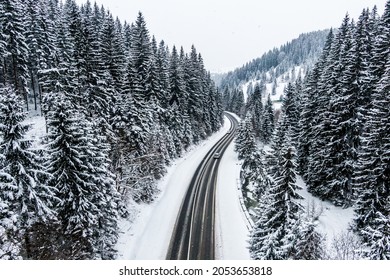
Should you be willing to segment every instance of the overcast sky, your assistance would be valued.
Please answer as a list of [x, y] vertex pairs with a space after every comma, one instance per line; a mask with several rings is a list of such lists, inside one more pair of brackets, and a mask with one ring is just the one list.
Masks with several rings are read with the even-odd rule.
[[[159, 42], [162, 38], [169, 46], [183, 46], [188, 53], [192, 43], [202, 55], [207, 69], [213, 72], [223, 72], [232, 70], [261, 55], [272, 48], [277, 47], [297, 37], [302, 33], [334, 27], [338, 29], [347, 11], [352, 18], [357, 19], [364, 8], [377, 6], [381, 15], [387, 0], [229, 0], [96, 0], [97, 4], [102, 4], [123, 21], [134, 22], [140, 10], [143, 14], [150, 32]], [[80, 4], [87, 0], [75, 0]]]

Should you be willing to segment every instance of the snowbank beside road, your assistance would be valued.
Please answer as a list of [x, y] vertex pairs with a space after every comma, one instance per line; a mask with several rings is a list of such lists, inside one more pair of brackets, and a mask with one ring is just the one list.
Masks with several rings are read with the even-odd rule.
[[239, 177], [241, 165], [240, 164], [235, 151], [234, 153], [234, 142], [232, 142], [226, 150], [221, 160], [218, 173], [218, 177], [216, 201], [216, 258], [226, 260], [249, 260], [250, 258], [248, 247], [249, 231], [245, 215], [240, 202], [239, 198], [241, 190], [239, 187]]

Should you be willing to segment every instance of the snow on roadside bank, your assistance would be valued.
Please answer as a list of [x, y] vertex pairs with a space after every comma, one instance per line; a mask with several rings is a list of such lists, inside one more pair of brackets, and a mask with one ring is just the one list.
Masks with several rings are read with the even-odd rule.
[[222, 158], [219, 166], [217, 187], [216, 202], [216, 259], [233, 260], [249, 260], [250, 258], [248, 247], [249, 229], [246, 222], [246, 218], [239, 199], [241, 190], [239, 187], [239, 179], [241, 165], [234, 150], [234, 140], [226, 150]]
[[120, 226], [121, 230], [117, 248], [118, 252], [118, 259], [155, 260], [164, 260], [166, 255], [175, 222], [184, 196], [197, 167], [209, 150], [230, 128], [230, 121], [225, 117], [224, 126], [216, 133], [209, 138], [193, 148], [180, 158], [174, 161], [168, 169], [166, 176], [159, 182], [159, 188], [161, 191], [157, 199], [152, 203], [148, 205], [142, 204], [135, 204], [131, 205], [134, 214], [133, 221], [122, 221]]

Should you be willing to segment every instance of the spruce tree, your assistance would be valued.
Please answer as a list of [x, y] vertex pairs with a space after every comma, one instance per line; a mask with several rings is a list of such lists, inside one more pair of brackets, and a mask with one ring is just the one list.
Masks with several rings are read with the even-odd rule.
[[35, 223], [49, 220], [54, 217], [53, 207], [53, 203], [56, 199], [54, 189], [46, 185], [46, 181], [48, 176], [38, 159], [39, 155], [34, 152], [31, 148], [32, 142], [25, 139], [26, 134], [30, 127], [29, 125], [23, 123], [26, 117], [22, 106], [23, 102], [16, 95], [13, 90], [7, 89], [3, 89], [0, 111], [0, 121], [1, 119], [0, 132], [1, 139], [0, 146], [0, 153], [2, 157], [0, 164], [0, 169], [8, 176], [1, 176], [6, 179], [2, 183], [5, 193], [3, 198], [6, 205], [5, 209], [9, 209], [15, 215], [17, 230], [13, 234], [12, 239], [20, 241], [21, 247], [21, 256], [26, 259], [33, 258], [30, 238], [31, 234], [30, 229]]
[[[347, 159], [348, 149], [344, 136], [349, 125], [348, 121], [343, 122], [343, 113], [347, 111], [347, 104], [343, 105], [342, 100], [343, 91], [341, 83], [341, 77], [345, 70], [344, 65], [340, 58], [346, 59], [347, 53], [350, 46], [350, 40], [351, 28], [349, 16], [347, 15], [332, 42], [318, 86], [320, 95], [318, 99], [318, 109], [315, 121], [316, 137], [314, 138], [313, 149], [310, 161], [308, 182], [310, 191], [324, 199], [328, 199], [339, 205], [349, 202], [351, 198], [350, 173], [350, 160], [347, 166], [342, 163], [344, 158]], [[332, 180], [328, 174], [335, 174], [338, 179]]]
[[56, 206], [62, 227], [61, 244], [57, 245], [62, 249], [62, 257], [69, 259], [113, 258], [114, 254], [113, 244], [116, 239], [117, 197], [113, 176], [108, 170], [107, 150], [98, 136], [93, 135], [91, 124], [77, 110], [73, 109], [66, 96], [60, 95], [55, 101], [55, 105], [48, 115], [49, 138], [48, 149], [48, 172], [53, 175], [50, 184], [58, 190], [58, 196], [62, 201]]
[[274, 200], [273, 192], [274, 186], [271, 186], [261, 197], [256, 211], [257, 215], [254, 227], [251, 232], [249, 243], [250, 245], [249, 249], [251, 258], [257, 260], [278, 260], [283, 259], [283, 256], [281, 240], [281, 231], [280, 233], [281, 225], [278, 218], [276, 218], [277, 214], [276, 209], [271, 206]]
[[300, 123], [301, 133], [299, 137], [298, 152], [298, 157], [299, 168], [308, 185], [308, 189], [312, 191], [316, 189], [318, 184], [324, 181], [324, 176], [318, 168], [318, 162], [322, 160], [320, 152], [322, 148], [327, 143], [323, 141], [321, 133], [325, 120], [320, 117], [326, 109], [328, 105], [328, 96], [322, 87], [327, 84], [322, 82], [326, 74], [327, 78], [331, 73], [331, 68], [328, 67], [328, 59], [334, 38], [332, 28], [329, 32], [322, 54], [319, 60], [314, 66], [311, 72], [307, 75], [305, 85], [302, 94], [301, 102], [302, 102], [300, 118]]
[[263, 119], [261, 124], [262, 126], [262, 131], [263, 135], [262, 136], [262, 140], [265, 144], [269, 144], [271, 140], [274, 130], [274, 125], [275, 127], [274, 120], [274, 114], [273, 105], [271, 99], [269, 94], [266, 103], [264, 107], [263, 115]]
[[5, 158], [1, 153], [0, 155], [0, 260], [21, 259], [21, 252], [20, 254], [21, 247], [19, 241], [19, 239], [15, 237], [18, 227], [18, 213], [14, 210], [12, 206], [15, 202], [14, 194], [16, 190], [14, 180], [11, 175], [5, 172], [3, 165]]
[[264, 85], [262, 85], [256, 84], [254, 91], [250, 98], [250, 99], [247, 104], [247, 113], [250, 112], [252, 116], [252, 120], [254, 132], [257, 139], [262, 139], [264, 133], [262, 129], [263, 117], [263, 109], [262, 96], [262, 92], [264, 89]]
[[249, 113], [245, 119], [245, 120], [241, 122], [238, 130], [237, 135], [235, 142], [235, 150], [237, 151], [239, 160], [240, 159], [248, 159], [255, 150], [256, 148], [256, 144], [253, 130], [252, 117]]
[[188, 96], [188, 113], [191, 117], [191, 126], [194, 131], [198, 131], [199, 133], [194, 134], [194, 143], [198, 143], [200, 140], [206, 136], [206, 131], [205, 127], [206, 121], [204, 117], [205, 90], [207, 90], [203, 88], [202, 81], [203, 77], [202, 74], [202, 70], [199, 65], [198, 56], [197, 52], [194, 46], [192, 46], [190, 56], [185, 59], [182, 63], [183, 67], [185, 67], [184, 72], [186, 83], [187, 84], [186, 89]]
[[271, 260], [291, 258], [295, 251], [294, 247], [299, 239], [299, 235], [298, 226], [300, 222], [300, 216], [303, 208], [298, 200], [302, 198], [297, 192], [299, 188], [296, 184], [296, 172], [295, 153], [288, 136], [282, 147], [281, 155], [279, 163], [280, 167], [274, 178], [272, 185], [265, 193], [260, 200], [259, 216], [252, 232], [250, 249], [252, 257], [259, 259], [267, 259]]
[[265, 164], [264, 153], [262, 150], [255, 149], [249, 156], [248, 158], [244, 159], [241, 169], [240, 175], [243, 189], [254, 189], [254, 197], [258, 202], [261, 197], [266, 191], [270, 186], [272, 180], [269, 175]]
[[369, 112], [362, 139], [362, 147], [359, 153], [359, 160], [355, 169], [354, 184], [357, 194], [355, 223], [355, 227], [363, 238], [363, 241], [377, 253], [371, 253], [370, 258], [388, 258], [384, 252], [388, 249], [385, 239], [388, 229], [389, 218], [390, 210], [389, 206], [390, 188], [389, 182], [390, 174], [389, 161], [390, 163], [390, 128], [389, 124], [390, 118], [390, 114], [389, 107], [390, 101], [388, 93], [389, 89], [390, 64], [388, 59], [385, 73], [379, 82], [373, 94], [372, 107]]
[[182, 155], [183, 149], [190, 147], [189, 146], [192, 142], [191, 134], [187, 112], [187, 100], [188, 94], [185, 87], [184, 80], [184, 74], [182, 66], [180, 62], [176, 47], [174, 45], [172, 52], [170, 60], [169, 71], [169, 87], [170, 91], [169, 96], [169, 115], [167, 122], [169, 126], [171, 132], [176, 146], [176, 151], [178, 155]]
[[24, 15], [25, 7], [24, 3], [18, 0], [7, 0], [1, 2], [3, 13], [0, 14], [0, 22], [2, 26], [2, 37], [5, 43], [5, 51], [3, 58], [2, 65], [4, 77], [4, 84], [13, 87], [19, 95], [23, 97], [28, 110], [28, 95], [29, 91], [28, 84], [29, 79], [28, 66], [28, 56], [29, 52], [25, 35], [26, 26], [24, 24]]
[[325, 258], [325, 249], [324, 238], [317, 230], [317, 222], [309, 219], [303, 221], [301, 226], [297, 242], [294, 249], [295, 251], [292, 257], [293, 259], [302, 260], [321, 260]]
[[85, 137], [84, 144], [86, 147], [86, 153], [85, 158], [86, 164], [89, 169], [85, 171], [89, 176], [89, 183], [94, 184], [98, 192], [94, 194], [93, 202], [98, 209], [97, 226], [94, 235], [95, 258], [102, 259], [116, 259], [116, 246], [118, 235], [118, 219], [119, 217], [118, 210], [121, 205], [120, 196], [116, 189], [115, 176], [110, 171], [110, 166], [109, 151], [110, 147], [105, 136], [101, 134], [99, 129], [95, 129], [97, 124], [92, 123], [89, 128], [85, 130]]
[[156, 61], [158, 70], [159, 78], [158, 80], [160, 84], [161, 96], [160, 105], [161, 103], [162, 108], [166, 109], [168, 107], [169, 99], [169, 89], [170, 91], [169, 84], [169, 51], [165, 45], [164, 41], [161, 41], [159, 44], [156, 56]]
[[286, 124], [288, 128], [295, 132], [297, 129], [294, 127], [297, 125], [298, 121], [299, 114], [298, 113], [298, 98], [296, 88], [296, 84], [288, 83], [288, 84], [284, 91], [284, 95], [282, 105], [282, 110], [281, 108], [282, 113], [287, 120], [288, 123]]
[[37, 110], [39, 105], [42, 101], [41, 90], [39, 86], [39, 80], [40, 76], [39, 73], [53, 66], [53, 58], [55, 54], [54, 41], [55, 34], [53, 28], [53, 22], [50, 22], [48, 15], [48, 10], [45, 1], [34, 1], [30, 0], [26, 2], [26, 20], [25, 24], [30, 27], [25, 32], [27, 47], [28, 45], [29, 51], [28, 66], [30, 79], [29, 80], [31, 90], [33, 94], [34, 104], [34, 109]]

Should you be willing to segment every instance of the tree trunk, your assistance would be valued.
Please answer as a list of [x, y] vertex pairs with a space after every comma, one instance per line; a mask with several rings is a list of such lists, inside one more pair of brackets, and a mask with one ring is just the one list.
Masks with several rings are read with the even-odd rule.
[[31, 248], [29, 232], [27, 229], [25, 233], [24, 234], [25, 255], [26, 253], [25, 259], [31, 259], [32, 255], [31, 257]]
[[37, 109], [37, 97], [35, 85], [35, 80], [34, 78], [35, 76], [32, 70], [30, 70], [31, 81], [31, 85], [33, 92], [34, 102], [34, 106], [36, 112]]

